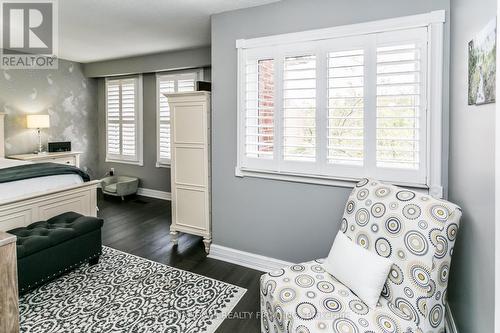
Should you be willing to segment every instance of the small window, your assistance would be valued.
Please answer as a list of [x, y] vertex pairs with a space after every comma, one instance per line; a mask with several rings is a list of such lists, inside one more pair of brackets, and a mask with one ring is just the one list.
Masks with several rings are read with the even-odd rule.
[[134, 77], [116, 78], [106, 78], [106, 162], [116, 162], [143, 165], [142, 142], [142, 76], [132, 76]]
[[202, 70], [195, 72], [188, 72], [177, 74], [157, 74], [157, 142], [157, 167], [169, 166], [171, 161], [171, 149], [170, 126], [170, 111], [168, 101], [164, 94], [166, 93], [185, 92], [194, 91], [197, 80], [202, 79]]

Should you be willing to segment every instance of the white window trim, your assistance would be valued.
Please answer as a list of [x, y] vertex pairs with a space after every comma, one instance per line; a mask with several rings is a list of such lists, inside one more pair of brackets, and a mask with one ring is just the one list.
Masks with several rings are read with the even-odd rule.
[[[114, 77], [109, 77], [105, 78], [105, 118], [106, 146], [106, 155], [105, 162], [113, 163], [128, 164], [140, 166], [143, 166], [143, 79], [141, 74], [138, 75], [126, 76], [118, 78]], [[115, 155], [109, 155], [107, 150], [108, 146], [108, 137], [107, 133], [108, 123], [108, 115], [107, 117], [108, 110], [107, 106], [108, 90], [107, 86], [109, 81], [120, 79], [126, 79], [129, 78], [133, 78], [137, 79], [137, 95], [138, 99], [137, 104], [137, 110], [138, 114], [137, 123], [137, 139], [136, 143], [137, 155], [137, 160], [131, 159], [121, 158]]]
[[176, 77], [187, 74], [195, 74], [196, 80], [199, 81], [204, 81], [204, 68], [200, 68], [195, 70], [188, 70], [168, 72], [160, 72], [156, 73], [156, 84], [155, 88], [156, 108], [156, 168], [170, 168], [171, 164], [171, 159], [167, 162], [161, 160], [160, 157], [160, 94], [159, 90], [160, 84], [160, 80], [164, 77]]
[[244, 86], [241, 75], [245, 61], [246, 50], [251, 48], [283, 45], [291, 43], [307, 42], [391, 31], [405, 29], [424, 27], [428, 27], [428, 73], [427, 110], [432, 110], [432, 114], [428, 111], [427, 118], [428, 125], [427, 142], [427, 171], [425, 184], [397, 183], [399, 185], [422, 188], [434, 197], [443, 197], [442, 174], [442, 128], [443, 62], [445, 10], [440, 10], [422, 14], [395, 18], [350, 25], [263, 37], [248, 39], [241, 39], [236, 41], [238, 67], [237, 90], [238, 109], [237, 116], [237, 163], [234, 174], [239, 177], [252, 177], [346, 187], [352, 187], [360, 179], [355, 179], [336, 177], [327, 177], [311, 175], [304, 176], [299, 174], [271, 172], [242, 167], [242, 153], [244, 149], [244, 140], [242, 133], [244, 117], [242, 116], [244, 108]]

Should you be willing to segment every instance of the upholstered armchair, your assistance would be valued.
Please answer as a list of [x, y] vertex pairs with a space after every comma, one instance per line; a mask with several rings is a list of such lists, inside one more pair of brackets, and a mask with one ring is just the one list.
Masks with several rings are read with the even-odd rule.
[[448, 277], [454, 244], [458, 230], [461, 211], [456, 205], [408, 190], [366, 179], [358, 183], [349, 197], [339, 229], [353, 241], [367, 249], [391, 260], [393, 264], [376, 308], [372, 309], [363, 303], [354, 293], [324, 270], [322, 259], [295, 265], [261, 276], [261, 332], [292, 332], [296, 333], [331, 332], [345, 333], [380, 332], [444, 332], [444, 320]]

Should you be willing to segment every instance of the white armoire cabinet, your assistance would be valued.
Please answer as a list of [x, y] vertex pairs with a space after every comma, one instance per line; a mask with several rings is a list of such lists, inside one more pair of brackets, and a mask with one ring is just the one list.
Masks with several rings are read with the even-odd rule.
[[177, 245], [178, 239], [178, 233], [182, 232], [202, 236], [206, 252], [210, 251], [211, 237], [211, 207], [210, 152], [210, 92], [193, 92], [171, 93], [166, 94], [170, 106], [171, 128], [171, 181], [172, 203], [172, 224], [170, 230], [172, 242]]

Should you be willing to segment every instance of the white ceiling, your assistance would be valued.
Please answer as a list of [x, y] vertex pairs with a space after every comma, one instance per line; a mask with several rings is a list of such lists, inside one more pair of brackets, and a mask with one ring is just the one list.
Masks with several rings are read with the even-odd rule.
[[276, 2], [281, 0], [64, 0], [58, 1], [59, 11], [59, 57], [65, 59], [84, 63], [103, 60], [204, 46], [210, 45], [210, 15], [221, 12], [261, 5]]

